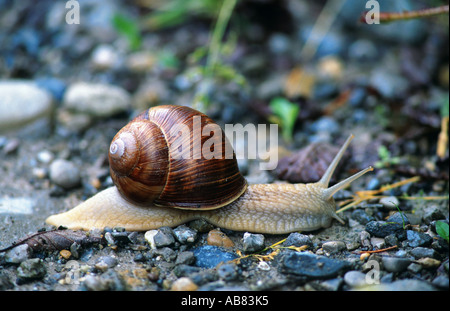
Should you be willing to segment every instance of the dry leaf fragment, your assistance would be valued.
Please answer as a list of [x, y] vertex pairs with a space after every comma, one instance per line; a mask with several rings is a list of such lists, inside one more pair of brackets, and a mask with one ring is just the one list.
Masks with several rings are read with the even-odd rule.
[[85, 245], [97, 243], [102, 243], [102, 237], [94, 235], [84, 231], [62, 230], [55, 230], [37, 232], [27, 236], [14, 243], [8, 247], [0, 250], [0, 252], [3, 252], [13, 248], [19, 245], [26, 244], [34, 251], [51, 251], [67, 249], [74, 243], [81, 245]]

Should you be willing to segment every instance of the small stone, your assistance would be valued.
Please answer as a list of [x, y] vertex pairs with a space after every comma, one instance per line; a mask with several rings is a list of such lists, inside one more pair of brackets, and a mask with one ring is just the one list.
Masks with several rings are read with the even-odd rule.
[[390, 234], [392, 235], [388, 235], [384, 238], [384, 242], [385, 240], [387, 246], [392, 246], [399, 245], [399, 240], [395, 234]]
[[283, 244], [285, 246], [294, 246], [299, 247], [305, 245], [310, 246], [314, 245], [313, 244], [309, 236], [299, 233], [295, 232], [290, 234], [286, 240]]
[[399, 201], [397, 197], [393, 196], [388, 196], [390, 197], [385, 197], [381, 198], [379, 202], [386, 208], [390, 209], [394, 209], [395, 210], [398, 206], [399, 205]]
[[412, 247], [427, 246], [431, 245], [432, 241], [433, 241], [432, 237], [425, 233], [413, 231], [414, 230], [407, 230], [407, 241], [408, 245]]
[[322, 248], [327, 256], [328, 255], [334, 254], [346, 249], [346, 244], [342, 241], [331, 241], [322, 244]]
[[408, 266], [407, 270], [414, 274], [415, 274], [419, 273], [422, 269], [422, 266], [420, 264], [416, 263], [412, 263]]
[[437, 287], [442, 289], [447, 290], [449, 289], [449, 277], [444, 275], [440, 275], [433, 279], [432, 284]]
[[232, 263], [226, 263], [219, 265], [217, 269], [218, 276], [225, 281], [231, 281], [235, 280], [238, 276], [239, 275], [238, 273], [236, 264]]
[[410, 220], [409, 219], [406, 215], [405, 213], [397, 212], [393, 214], [387, 219], [387, 222], [395, 222], [402, 225], [403, 226], [410, 224]]
[[391, 283], [381, 283], [381, 284], [377, 286], [378, 290], [385, 291], [412, 291], [410, 292], [417, 291], [434, 291], [435, 289], [434, 287], [427, 282], [413, 279], [405, 279], [401, 280], [398, 280]]
[[184, 225], [180, 225], [182, 226], [179, 226], [173, 230], [176, 240], [182, 244], [191, 244], [195, 242], [197, 238], [197, 231], [188, 227]]
[[155, 245], [157, 248], [161, 247], [170, 246], [174, 244], [175, 240], [172, 229], [168, 227], [162, 227], [158, 229], [158, 231], [154, 237], [154, 241]]
[[264, 249], [264, 244], [265, 240], [264, 235], [260, 234], [254, 234], [246, 232], [244, 235], [242, 240], [243, 244], [243, 251], [248, 253], [262, 251], [260, 250]]
[[360, 232], [359, 235], [361, 246], [364, 248], [371, 248], [370, 237], [370, 233], [364, 230]]
[[53, 107], [53, 103], [52, 96], [46, 91], [37, 87], [33, 81], [25, 80], [0, 80], [0, 132], [18, 128], [42, 118], [48, 118], [51, 114]]
[[61, 257], [67, 260], [72, 256], [71, 252], [68, 250], [61, 250], [59, 254], [60, 254]]
[[192, 249], [196, 259], [195, 265], [199, 267], [206, 268], [215, 268], [218, 264], [236, 259], [238, 257], [235, 253], [227, 252], [216, 246], [206, 245], [207, 246], [202, 246]]
[[150, 230], [146, 232], [145, 231], [144, 237], [147, 242], [148, 242], [152, 249], [156, 249], [156, 245], [154, 241], [154, 237], [158, 232], [158, 230]]
[[373, 247], [377, 249], [381, 249], [385, 247], [385, 239], [381, 238], [374, 237], [370, 239], [370, 242]]
[[180, 264], [187, 265], [191, 265], [195, 263], [195, 257], [193, 252], [189, 251], [183, 251], [185, 252], [180, 252], [177, 256], [175, 263], [177, 265], [182, 265]]
[[65, 94], [63, 102], [63, 106], [69, 110], [90, 115], [96, 117], [110, 117], [117, 113], [126, 111], [130, 105], [130, 96], [125, 90], [119, 87], [105, 84], [92, 84], [81, 82], [69, 86]]
[[177, 256], [176, 252], [172, 249], [168, 247], [164, 247], [152, 251], [154, 255], [161, 256], [162, 259], [167, 262], [174, 262], [177, 257]]
[[46, 275], [47, 271], [45, 264], [43, 260], [39, 258], [33, 258], [24, 261], [21, 263], [17, 270], [17, 276], [22, 279], [27, 280], [41, 279], [42, 278]]
[[436, 220], [445, 219], [445, 216], [439, 208], [438, 206], [431, 206], [426, 208], [425, 209], [422, 218], [426, 224], [430, 224], [432, 221]]
[[367, 222], [365, 229], [369, 233], [374, 236], [383, 238], [387, 236], [387, 235], [394, 234], [399, 235], [403, 230], [403, 229], [402, 225], [396, 222], [376, 221], [372, 221], [368, 223]]
[[113, 47], [105, 44], [101, 44], [94, 49], [91, 56], [91, 64], [95, 69], [104, 70], [113, 68], [118, 65], [119, 57], [117, 53]]
[[386, 257], [382, 257], [382, 263], [385, 269], [390, 272], [401, 272], [407, 269], [411, 262], [411, 260], [407, 258], [384, 256]]
[[423, 257], [437, 258], [438, 254], [437, 253], [434, 249], [430, 248], [421, 247], [417, 247], [412, 250], [411, 249], [411, 253], [416, 259], [425, 258]]
[[27, 260], [31, 257], [32, 251], [30, 247], [26, 244], [22, 244], [15, 247], [6, 252], [5, 257], [5, 261], [6, 263], [15, 264], [19, 264]]
[[207, 241], [208, 245], [224, 247], [232, 247], [235, 245], [234, 244], [228, 236], [219, 229], [213, 229], [215, 230], [211, 230], [208, 234]]
[[49, 173], [51, 181], [57, 185], [62, 187], [65, 189], [70, 189], [80, 185], [81, 179], [79, 170], [72, 162], [65, 160], [61, 159], [57, 159], [50, 164], [50, 169]]
[[103, 272], [104, 272], [110, 268], [111, 268], [115, 267], [118, 263], [118, 261], [115, 257], [109, 256], [104, 256], [100, 257], [96, 264], [93, 266], [97, 269]]
[[364, 286], [368, 285], [366, 281], [366, 274], [360, 271], [358, 271], [352, 270], [354, 271], [349, 271], [345, 273], [344, 278], [344, 282], [349, 286], [353, 288], [361, 287]]
[[54, 154], [51, 152], [47, 150], [42, 150], [44, 151], [40, 151], [37, 155], [37, 160], [42, 163], [44, 164], [48, 164], [53, 161], [54, 157]]
[[172, 284], [171, 289], [173, 291], [195, 291], [199, 288], [198, 287], [190, 278], [186, 277], [182, 277], [178, 279]]
[[375, 220], [373, 216], [368, 215], [365, 211], [360, 209], [357, 209], [353, 211], [351, 215], [351, 218], [359, 222], [360, 224], [365, 225], [369, 222]]
[[347, 261], [339, 260], [304, 252], [299, 253], [297, 252], [291, 252], [283, 257], [281, 265], [281, 272], [301, 276], [317, 279], [334, 277], [343, 271], [348, 269], [350, 265]]

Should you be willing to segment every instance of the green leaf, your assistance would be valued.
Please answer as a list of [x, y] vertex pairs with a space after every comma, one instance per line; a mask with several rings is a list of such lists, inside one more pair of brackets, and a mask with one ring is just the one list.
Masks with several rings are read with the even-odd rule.
[[438, 234], [440, 236], [446, 240], [448, 243], [449, 241], [449, 225], [446, 223], [442, 221], [437, 221], [436, 224], [436, 231]]
[[269, 105], [275, 115], [279, 120], [280, 124], [282, 128], [282, 135], [284, 139], [288, 142], [292, 141], [292, 137], [295, 124], [300, 108], [299, 106], [282, 97], [277, 97], [272, 99]]
[[132, 50], [136, 50], [140, 48], [141, 44], [141, 36], [139, 26], [137, 21], [127, 17], [119, 13], [118, 13], [113, 16], [112, 22], [115, 29], [121, 34], [126, 37], [129, 42], [130, 48]]

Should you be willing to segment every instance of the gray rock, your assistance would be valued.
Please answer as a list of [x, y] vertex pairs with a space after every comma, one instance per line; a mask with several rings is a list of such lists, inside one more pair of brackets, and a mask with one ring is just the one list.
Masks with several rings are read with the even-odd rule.
[[103, 272], [104, 272], [110, 268], [111, 268], [115, 267], [118, 263], [118, 262], [117, 258], [110, 256], [104, 256], [100, 257], [96, 264], [93, 266], [97, 269]]
[[177, 265], [191, 265], [195, 263], [195, 257], [193, 252], [189, 251], [183, 251], [178, 254], [175, 263]]
[[294, 246], [299, 247], [305, 245], [310, 246], [314, 245], [313, 244], [309, 236], [300, 233], [294, 232], [295, 233], [291, 233], [283, 244], [285, 246]]
[[175, 240], [172, 229], [168, 227], [162, 227], [158, 229], [158, 233], [154, 236], [154, 242], [156, 247], [164, 247], [173, 245], [175, 242]]
[[409, 219], [406, 215], [407, 214], [403, 213], [398, 212], [393, 214], [386, 220], [389, 222], [395, 222], [402, 225], [406, 226], [406, 225], [410, 224], [410, 220]]
[[352, 270], [354, 271], [349, 271], [345, 273], [344, 278], [344, 282], [349, 286], [353, 288], [361, 287], [367, 285], [366, 278], [366, 274], [360, 271], [358, 271]]
[[281, 272], [287, 274], [292, 274], [297, 276], [306, 277], [314, 279], [323, 279], [332, 278], [349, 268], [350, 264], [346, 261], [335, 259], [333, 259], [305, 252], [300, 253], [296, 252], [290, 252], [283, 257], [280, 268]]
[[264, 244], [265, 240], [264, 235], [260, 234], [254, 234], [246, 232], [243, 237], [242, 242], [243, 240], [243, 248], [244, 252], [255, 252], [260, 251], [264, 248]]
[[80, 82], [69, 86], [65, 94], [63, 101], [64, 107], [72, 111], [87, 114], [96, 117], [108, 117], [127, 110], [130, 106], [130, 95], [123, 89], [117, 86], [102, 84], [92, 84]]
[[15, 247], [5, 253], [5, 261], [6, 263], [15, 264], [19, 264], [30, 258], [32, 251], [30, 247], [26, 244], [22, 244]]
[[385, 197], [381, 198], [379, 202], [386, 208], [392, 209], [395, 210], [399, 204], [399, 201], [397, 197], [393, 196], [388, 196], [390, 197]]
[[433, 241], [432, 237], [425, 233], [413, 231], [414, 230], [408, 230], [406, 231], [407, 235], [407, 241], [408, 245], [412, 247], [427, 246], [431, 245], [432, 241]]
[[80, 185], [81, 179], [79, 169], [71, 162], [66, 160], [60, 159], [56, 159], [58, 160], [53, 161], [50, 167], [49, 175], [52, 182], [66, 189], [70, 189]]
[[0, 80], [0, 132], [16, 129], [39, 119], [50, 116], [53, 108], [52, 97], [48, 92], [36, 86], [36, 85], [33, 81], [23, 80]]
[[369, 222], [375, 220], [373, 216], [368, 215], [365, 211], [360, 209], [357, 209], [353, 211], [351, 215], [351, 218], [359, 222], [360, 224], [365, 225]]
[[27, 280], [41, 279], [42, 278], [46, 275], [47, 271], [45, 264], [43, 260], [39, 258], [32, 258], [34, 259], [29, 259], [21, 263], [17, 270], [17, 276], [22, 279]]
[[322, 248], [327, 255], [334, 254], [346, 249], [346, 244], [342, 241], [330, 241], [322, 244]]
[[182, 244], [191, 244], [195, 242], [197, 238], [197, 231], [188, 227], [184, 225], [180, 225], [182, 226], [179, 226], [174, 229], [173, 230], [176, 240]]
[[202, 246], [192, 249], [193, 252], [196, 258], [196, 262], [195, 265], [199, 267], [206, 268], [215, 268], [219, 263], [230, 261], [239, 257], [236, 254], [222, 250], [221, 248], [216, 246], [206, 245], [207, 246]]
[[219, 278], [224, 280], [225, 281], [232, 281], [236, 279], [239, 276], [238, 269], [237, 265], [234, 263], [225, 263], [218, 266], [217, 271]]
[[424, 212], [422, 217], [426, 224], [429, 224], [434, 220], [446, 219], [444, 213], [440, 210], [438, 206], [430, 206], [425, 208]]
[[428, 257], [437, 259], [438, 255], [436, 251], [434, 249], [430, 248], [421, 247], [417, 247], [412, 250], [411, 249], [411, 254], [417, 259]]
[[385, 256], [383, 257], [382, 258], [382, 263], [384, 268], [389, 272], [401, 272], [407, 269], [411, 262], [411, 260], [407, 258]]
[[449, 288], [449, 277], [444, 275], [440, 275], [433, 279], [432, 284], [437, 287], [439, 288], [448, 290]]
[[381, 237], [383, 238], [391, 234], [395, 234], [398, 236], [403, 230], [403, 225], [396, 222], [376, 221], [372, 221], [368, 223], [367, 222], [365, 229], [368, 232], [372, 235], [377, 237]]

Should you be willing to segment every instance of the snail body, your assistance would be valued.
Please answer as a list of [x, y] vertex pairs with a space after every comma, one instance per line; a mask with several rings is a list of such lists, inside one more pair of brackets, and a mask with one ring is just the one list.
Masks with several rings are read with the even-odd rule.
[[[371, 166], [331, 187], [328, 184], [335, 169], [353, 137], [348, 138], [320, 180], [316, 183], [300, 184], [262, 184], [248, 185], [238, 169], [234, 152], [231, 158], [220, 158], [206, 159], [191, 153], [190, 157], [175, 159], [169, 155], [179, 146], [174, 143], [176, 139], [168, 131], [177, 122], [187, 122], [194, 116], [201, 116], [202, 128], [213, 121], [203, 114], [188, 107], [176, 106], [159, 106], [150, 109], [134, 119], [117, 134], [111, 143], [110, 154], [111, 176], [116, 186], [104, 190], [67, 212], [51, 216], [45, 221], [52, 225], [85, 230], [108, 227], [122, 227], [131, 231], [142, 231], [167, 226], [173, 227], [195, 219], [204, 219], [216, 226], [231, 230], [278, 234], [300, 231], [310, 231], [330, 226], [333, 219], [343, 222], [336, 214], [336, 206], [333, 195], [367, 172], [372, 170]], [[224, 134], [216, 142], [225, 149], [229, 147], [229, 143]], [[159, 148], [154, 146], [154, 141], [161, 144]], [[209, 137], [202, 137], [204, 143]]]

